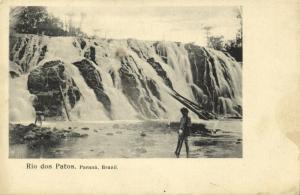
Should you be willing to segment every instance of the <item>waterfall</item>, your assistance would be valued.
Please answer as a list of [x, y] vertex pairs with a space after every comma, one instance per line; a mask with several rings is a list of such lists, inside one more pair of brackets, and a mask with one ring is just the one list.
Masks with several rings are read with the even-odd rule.
[[[59, 60], [64, 68], [61, 73], [71, 81], [65, 86], [67, 107], [71, 116], [71, 120], [82, 120], [86, 121], [105, 120], [168, 119], [172, 120], [180, 117], [180, 107], [187, 106], [193, 119], [208, 113], [218, 116], [242, 116], [242, 69], [240, 64], [227, 54], [220, 51], [204, 48], [196, 45], [171, 42], [161, 42], [143, 41], [131, 39], [125, 40], [90, 39], [71, 37], [51, 37], [32, 35], [20, 35], [13, 39], [13, 46], [10, 52], [11, 71], [16, 70], [16, 66], [20, 66], [22, 70], [16, 73], [19, 77], [11, 78], [10, 87], [11, 96], [17, 96], [10, 101], [10, 112], [11, 120], [22, 120], [23, 109], [33, 114], [29, 120], [34, 116], [34, 110], [30, 101], [30, 94], [26, 86], [28, 78], [24, 75], [39, 74], [39, 77], [43, 77], [46, 62], [54, 62]], [[73, 88], [78, 89], [79, 95], [72, 99], [73, 92]], [[20, 102], [23, 106], [21, 111], [17, 109]], [[49, 90], [41, 84], [44, 91]], [[50, 105], [52, 110], [57, 108]]]
[[[123, 93], [122, 93], [119, 75], [116, 75], [115, 85], [114, 86], [113, 81], [109, 73], [110, 69], [106, 67], [107, 69], [97, 66], [93, 64], [94, 66], [98, 71], [102, 73], [101, 75], [103, 80], [102, 80], [104, 88], [104, 89], [110, 98], [110, 99], [112, 103], [112, 118], [115, 119], [121, 120], [128, 119], [133, 120], [137, 119], [137, 114], [133, 107], [129, 103], [127, 99]], [[115, 61], [113, 62], [117, 64], [121, 62]]]
[[159, 47], [164, 48], [165, 53], [163, 54], [167, 56], [167, 65], [171, 67], [172, 68], [166, 69], [167, 73], [170, 77], [171, 81], [174, 85], [174, 89], [181, 94], [185, 94], [186, 97], [194, 101], [194, 97], [191, 90], [190, 85], [193, 83], [190, 63], [189, 61], [187, 52], [182, 44], [177, 44], [173, 42], [161, 42]]
[[71, 64], [67, 64], [66, 66], [66, 70], [74, 80], [79, 89], [81, 93], [82, 97], [76, 104], [74, 108], [72, 109], [70, 113], [71, 117], [71, 120], [82, 120], [87, 121], [106, 120], [110, 120], [107, 116], [104, 111], [103, 105], [99, 102], [97, 100], [93, 92], [87, 85], [84, 80], [79, 71], [76, 67]]
[[11, 121], [34, 122], [35, 118], [35, 111], [33, 105], [32, 107], [33, 103], [34, 95], [30, 94], [27, 88], [27, 83], [28, 75], [22, 75], [22, 76], [12, 79], [9, 80], [9, 85], [14, 87], [9, 87], [9, 120]]

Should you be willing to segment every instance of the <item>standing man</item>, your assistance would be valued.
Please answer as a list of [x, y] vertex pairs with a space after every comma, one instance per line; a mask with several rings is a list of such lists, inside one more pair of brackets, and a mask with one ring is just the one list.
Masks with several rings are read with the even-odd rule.
[[40, 126], [42, 126], [42, 122], [44, 118], [44, 112], [45, 110], [43, 104], [39, 101], [38, 97], [35, 97], [33, 104], [33, 105], [35, 109], [36, 115], [35, 122], [35, 126], [38, 121], [40, 124]]
[[178, 140], [177, 147], [175, 153], [176, 157], [179, 158], [180, 153], [182, 146], [184, 140], [185, 143], [187, 159], [189, 156], [189, 150], [188, 141], [188, 137], [190, 134], [191, 120], [189, 116], [188, 115], [188, 109], [186, 108], [181, 108], [182, 118], [181, 116], [180, 123], [180, 128], [178, 132]]

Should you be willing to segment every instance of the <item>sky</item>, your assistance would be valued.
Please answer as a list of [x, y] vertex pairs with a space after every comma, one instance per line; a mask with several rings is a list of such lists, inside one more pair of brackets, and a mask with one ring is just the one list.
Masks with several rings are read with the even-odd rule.
[[206, 45], [206, 31], [202, 28], [205, 26], [212, 26], [211, 34], [219, 36], [220, 35], [224, 36], [224, 40], [233, 39], [240, 26], [240, 21], [236, 18], [239, 7], [228, 6], [224, 7], [219, 6], [211, 7], [204, 6], [198, 7], [169, 7], [157, 7], [153, 6], [143, 7], [124, 6], [104, 7], [69, 7], [48, 7], [48, 11], [59, 18], [63, 21], [67, 21], [67, 13], [74, 13], [73, 23], [76, 27], [80, 25], [80, 18], [81, 13], [85, 13], [86, 16], [82, 22], [81, 29], [89, 35], [95, 35], [95, 29], [98, 29], [97, 35], [101, 37], [121, 39], [126, 38], [132, 38], [144, 40], [160, 40], [186, 42], [193, 42], [202, 45]]

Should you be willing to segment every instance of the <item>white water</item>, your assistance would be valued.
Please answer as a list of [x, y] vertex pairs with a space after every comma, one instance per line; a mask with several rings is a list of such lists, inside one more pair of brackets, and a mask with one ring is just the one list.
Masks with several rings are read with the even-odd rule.
[[71, 120], [85, 120], [89, 121], [100, 120], [109, 120], [109, 119], [104, 111], [104, 108], [102, 104], [98, 101], [97, 100], [95, 95], [92, 89], [88, 87], [84, 80], [79, 71], [75, 66], [71, 64], [67, 64], [66, 66], [66, 70], [71, 76], [74, 80], [82, 95], [81, 99], [80, 100], [71, 111], [70, 113], [71, 117]]
[[11, 78], [9, 81], [11, 83], [9, 83], [11, 87], [9, 89], [9, 120], [12, 121], [34, 121], [35, 117], [35, 111], [32, 105], [34, 97], [36, 96], [32, 95], [31, 95], [27, 89], [27, 79], [28, 75], [23, 75], [12, 80]]
[[[101, 102], [98, 101], [92, 89], [88, 87], [79, 71], [72, 63], [79, 61], [84, 58], [84, 54], [92, 45], [96, 51], [96, 60], [97, 64], [93, 64], [101, 75], [104, 90], [110, 99], [112, 112], [111, 115], [114, 120], [134, 120], [139, 118], [143, 118], [129, 101], [122, 91], [121, 81], [118, 71], [121, 66], [120, 59], [116, 55], [120, 50], [123, 56], [132, 56], [133, 60], [130, 63], [131, 68], [140, 75], [133, 74], [134, 78], [141, 77], [144, 79], [148, 78], [156, 82], [162, 100], [158, 100], [151, 92], [149, 96], [153, 101], [153, 105], [160, 118], [176, 120], [180, 117], [179, 109], [183, 106], [168, 94], [168, 89], [162, 79], [145, 59], [134, 52], [130, 47], [133, 47], [139, 51], [147, 58], [151, 57], [161, 64], [162, 68], [166, 71], [167, 76], [171, 81], [175, 90], [185, 97], [195, 102], [195, 98], [190, 87], [194, 85], [193, 80], [191, 65], [188, 58], [188, 54], [183, 45], [170, 42], [161, 42], [159, 46], [167, 57], [167, 64], [162, 60], [161, 56], [156, 54], [151, 42], [146, 42], [133, 40], [129, 43], [125, 40], [86, 40], [86, 45], [84, 49], [80, 49], [80, 43], [73, 37], [53, 37], [49, 38], [45, 37], [34, 36], [29, 39], [28, 48], [24, 56], [28, 53], [32, 52], [34, 57], [30, 60], [25, 57], [20, 60], [16, 60], [19, 52], [14, 53], [14, 61], [19, 62], [28, 62], [28, 70], [31, 70], [38, 66], [37, 61], [42, 46], [47, 44], [47, 52], [44, 60], [39, 65], [51, 60], [58, 59], [62, 60], [65, 64], [66, 71], [74, 80], [80, 91], [82, 96], [73, 109], [70, 108], [71, 120], [96, 121], [110, 120]], [[231, 99], [224, 97], [219, 97], [221, 104], [226, 112], [236, 112], [232, 109], [234, 105], [241, 105], [242, 89], [241, 83], [242, 79], [241, 70], [241, 66], [223, 53], [213, 50], [208, 50], [209, 54], [214, 60], [217, 75], [220, 85], [215, 87], [217, 93], [222, 94], [226, 91], [234, 90], [235, 97]], [[11, 79], [10, 88], [10, 93], [12, 98], [10, 98], [10, 121], [28, 120], [32, 120], [34, 115], [34, 111], [31, 105], [29, 92], [27, 90], [27, 77], [23, 76], [15, 79]], [[228, 84], [223, 75], [224, 70], [221, 65], [219, 59], [223, 59], [233, 82]], [[138, 89], [140, 93], [139, 99], [146, 97], [146, 89], [142, 87], [141, 83], [138, 83]], [[110, 74], [112, 70], [115, 74], [114, 85]], [[214, 76], [211, 72], [208, 72], [213, 81], [216, 83]], [[200, 94], [203, 94], [202, 88], [196, 87]], [[159, 106], [160, 103], [166, 109], [165, 113]], [[33, 52], [32, 48], [35, 43], [37, 49]], [[149, 104], [146, 109], [152, 112]], [[192, 118], [197, 118], [192, 112], [191, 114]], [[141, 74], [138, 70], [142, 70]]]
[[[174, 89], [179, 93], [184, 95], [185, 97], [191, 99], [189, 100], [194, 100], [194, 97], [191, 90], [190, 86], [193, 82], [193, 80], [191, 70], [191, 66], [189, 62], [187, 51], [185, 49], [183, 45], [181, 45], [177, 46], [177, 44], [172, 42], [161, 42], [159, 47], [163, 47], [167, 56], [168, 63], [167, 65], [163, 67], [173, 84]], [[166, 66], [172, 67], [170, 68], [166, 68]]]
[[[110, 75], [109, 74], [109, 70], [108, 68], [104, 66], [103, 68], [98, 66], [93, 63], [92, 63], [97, 70], [101, 73], [102, 82], [103, 84], [104, 90], [109, 97], [110, 97], [111, 103], [112, 115], [113, 119], [124, 120], [122, 119], [127, 119], [132, 120], [137, 119], [137, 113], [134, 109], [129, 103], [127, 99], [121, 90], [120, 83], [115, 86], [117, 87], [114, 87], [112, 79]], [[115, 61], [115, 63], [119, 63], [121, 62]]]

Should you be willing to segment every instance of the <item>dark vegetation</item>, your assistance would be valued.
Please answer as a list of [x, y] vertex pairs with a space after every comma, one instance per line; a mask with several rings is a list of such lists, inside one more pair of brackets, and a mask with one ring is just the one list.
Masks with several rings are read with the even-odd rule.
[[243, 35], [243, 28], [242, 11], [241, 9], [237, 9], [236, 13], [236, 17], [239, 21], [240, 25], [237, 33], [235, 39], [224, 41], [224, 37], [222, 36], [209, 36], [210, 32], [210, 30], [214, 27], [210, 26], [205, 26], [204, 28], [207, 32], [207, 46], [216, 50], [220, 50], [229, 53], [236, 61], [241, 62], [243, 61]]
[[47, 11], [46, 7], [38, 6], [29, 6], [23, 7], [15, 7], [10, 10], [10, 30], [17, 33], [32, 34], [42, 34], [50, 36], [72, 36], [81, 35], [86, 36], [86, 34], [81, 31], [80, 28], [73, 26], [69, 24], [68, 29], [64, 28], [63, 22], [58, 18], [54, 16]]
[[[10, 14], [10, 18], [14, 18], [14, 21], [10, 20], [10, 30], [17, 33], [32, 34], [41, 34], [51, 36], [87, 36], [79, 27], [75, 27], [72, 23], [70, 18], [66, 28], [60, 19], [54, 16], [47, 11], [46, 7], [38, 6], [29, 6], [25, 7], [15, 7], [11, 9]], [[223, 36], [207, 36], [207, 46], [214, 49], [223, 51], [227, 52], [238, 61], [242, 62], [243, 57], [242, 52], [242, 19], [241, 12], [238, 12], [236, 17], [240, 20], [241, 25], [235, 39], [231, 40], [225, 42]], [[208, 35], [212, 27], [207, 27]], [[91, 48], [91, 53], [95, 52]], [[86, 45], [81, 45], [82, 48]]]

